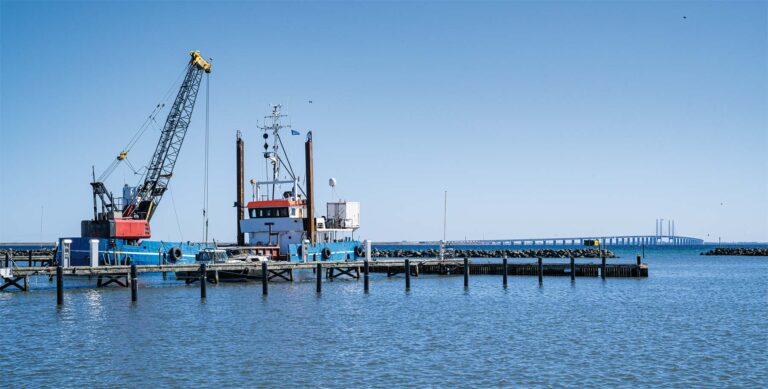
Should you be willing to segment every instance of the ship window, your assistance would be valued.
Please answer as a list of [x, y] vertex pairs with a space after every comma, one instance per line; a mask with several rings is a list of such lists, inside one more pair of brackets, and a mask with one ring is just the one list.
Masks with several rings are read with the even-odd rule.
[[251, 218], [263, 218], [284, 217], [288, 217], [289, 213], [288, 207], [278, 207], [274, 208], [259, 208], [251, 210]]

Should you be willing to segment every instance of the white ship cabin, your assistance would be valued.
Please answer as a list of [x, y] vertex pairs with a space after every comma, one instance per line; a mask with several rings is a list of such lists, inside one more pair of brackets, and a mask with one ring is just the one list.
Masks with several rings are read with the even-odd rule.
[[[255, 246], [280, 246], [280, 253], [288, 253], [288, 244], [301, 244], [305, 236], [306, 200], [299, 198], [288, 198], [277, 200], [252, 201], [247, 204], [248, 218], [240, 221], [241, 231], [247, 235], [249, 244]], [[360, 202], [339, 201], [327, 203], [327, 216], [315, 218], [318, 242], [330, 242], [351, 240], [355, 231], [360, 227]]]
[[331, 202], [327, 203], [327, 210], [326, 217], [317, 218], [317, 223], [318, 241], [323, 242], [328, 242], [350, 240], [354, 238], [354, 233], [360, 226], [360, 202], [339, 201], [337, 202]]
[[240, 221], [241, 231], [246, 234], [250, 245], [261, 246], [280, 246], [280, 251], [284, 253], [288, 251], [288, 244], [301, 244], [305, 229], [304, 221], [306, 216], [306, 207], [304, 199], [281, 199], [277, 200], [251, 201], [247, 204], [248, 218]]

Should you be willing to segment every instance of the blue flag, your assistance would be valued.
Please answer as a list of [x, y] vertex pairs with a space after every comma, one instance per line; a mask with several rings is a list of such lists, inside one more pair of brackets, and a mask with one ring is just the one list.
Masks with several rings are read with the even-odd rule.
[[300, 132], [296, 130], [291, 129], [291, 134], [294, 135], [300, 135]]

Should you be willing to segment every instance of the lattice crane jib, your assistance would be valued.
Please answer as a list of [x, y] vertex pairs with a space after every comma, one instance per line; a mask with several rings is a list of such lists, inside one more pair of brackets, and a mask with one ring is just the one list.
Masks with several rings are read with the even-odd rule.
[[[121, 211], [121, 219], [115, 222], [131, 220], [149, 222], [167, 188], [189, 126], [202, 78], [204, 73], [210, 73], [212, 66], [201, 56], [199, 51], [193, 51], [186, 69], [185, 75], [161, 132], [159, 140], [141, 183], [136, 189], [135, 194], [129, 199], [124, 199], [125, 203]], [[102, 201], [102, 206], [108, 205], [107, 211], [116, 211], [111, 196], [106, 190], [103, 183], [95, 180], [92, 184], [94, 191], [94, 202], [97, 195]], [[83, 228], [83, 234], [94, 232], [94, 228]], [[139, 237], [148, 237], [149, 233], [148, 223], [145, 227], [146, 233]], [[108, 219], [95, 217], [95, 219]]]

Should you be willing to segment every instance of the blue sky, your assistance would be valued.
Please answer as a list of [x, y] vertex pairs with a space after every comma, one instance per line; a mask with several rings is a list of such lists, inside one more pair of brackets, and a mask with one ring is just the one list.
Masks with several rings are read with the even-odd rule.
[[[653, 233], [655, 218], [676, 219], [677, 233], [711, 240], [768, 240], [768, 8], [765, 2], [712, 3], [464, 2], [304, 2], [300, 3], [212, 2], [2, 2], [0, 6], [0, 241], [32, 241], [79, 235], [79, 220], [91, 217], [90, 166], [101, 172], [123, 147], [182, 71], [190, 50], [198, 49], [213, 60], [210, 108], [211, 131], [210, 236], [222, 241], [234, 241], [234, 131], [243, 130], [246, 142], [246, 177], [264, 178], [260, 133], [256, 127], [271, 103], [283, 103], [295, 129], [314, 131], [319, 208], [332, 196], [325, 183], [330, 176], [338, 179], [337, 196], [362, 202], [362, 237], [375, 240], [438, 239], [442, 236], [443, 191], [448, 190], [448, 239], [511, 238]], [[153, 238], [195, 240], [202, 238], [204, 100], [201, 95], [171, 185], [172, 199], [166, 195], [153, 220]], [[137, 165], [146, 165], [159, 133], [155, 130], [145, 135], [129, 157]], [[124, 166], [107, 183], [115, 190], [138, 179]], [[294, 160], [300, 164], [302, 136], [290, 138]]]

